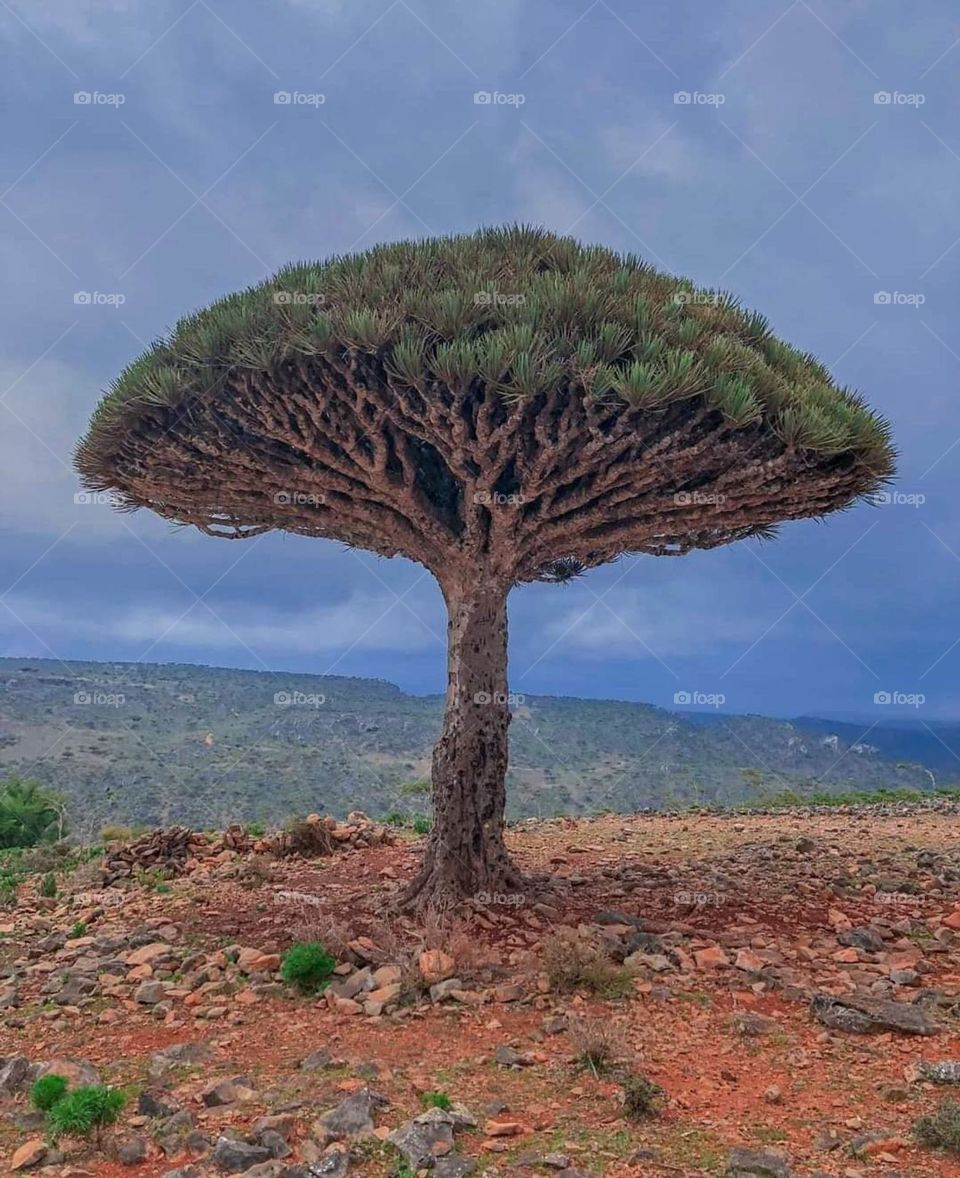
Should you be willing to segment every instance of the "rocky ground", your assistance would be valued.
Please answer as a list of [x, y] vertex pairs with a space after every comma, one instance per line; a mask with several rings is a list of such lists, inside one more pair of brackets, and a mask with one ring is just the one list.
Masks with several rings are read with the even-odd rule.
[[[20, 883], [16, 906], [0, 913], [0, 1149], [7, 1172], [181, 1178], [228, 1173], [290, 1178], [318, 1175], [576, 1175], [909, 1176], [960, 1174], [960, 1158], [921, 1146], [911, 1134], [915, 1119], [936, 1109], [960, 1074], [960, 1035], [960, 843], [955, 810], [901, 806], [760, 815], [621, 816], [524, 824], [508, 837], [522, 868], [551, 882], [537, 897], [484, 897], [447, 920], [416, 924], [396, 912], [392, 899], [415, 867], [419, 845], [411, 836], [384, 840], [359, 818], [331, 832], [332, 855], [277, 857], [275, 846], [253, 840], [184, 841], [180, 862], [144, 868], [128, 853], [56, 873], [57, 896], [43, 871]], [[50, 1147], [27, 1097], [32, 1080], [45, 1071], [124, 1088], [129, 1103], [99, 1148], [67, 1138]], [[303, 996], [279, 980], [281, 957], [292, 942], [321, 939], [340, 962], [331, 985], [320, 996]], [[645, 1112], [638, 1077], [663, 1090]]]

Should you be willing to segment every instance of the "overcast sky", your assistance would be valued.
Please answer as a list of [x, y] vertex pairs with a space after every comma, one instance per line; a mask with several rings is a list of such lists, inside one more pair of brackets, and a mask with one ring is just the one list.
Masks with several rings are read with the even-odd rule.
[[[280, 534], [231, 544], [75, 499], [71, 452], [103, 388], [124, 365], [181, 315], [295, 260], [366, 248], [380, 241], [521, 220], [639, 254], [702, 285], [724, 287], [767, 315], [778, 334], [818, 356], [892, 421], [902, 461], [892, 501], [819, 522], [787, 524], [773, 544], [746, 543], [677, 560], [626, 559], [566, 587], [528, 586], [511, 596], [511, 681], [515, 692], [610, 696], [672, 706], [677, 693], [723, 696], [726, 711], [960, 718], [960, 517], [955, 507], [960, 448], [958, 300], [960, 252], [960, 13], [950, 0], [644, 0], [273, 0], [0, 0], [3, 165], [0, 245], [6, 290], [0, 392], [0, 653], [19, 656], [169, 661], [385, 677], [412, 691], [442, 690], [444, 621], [438, 591], [420, 567]], [[921, 708], [873, 703], [881, 692], [925, 697]]]

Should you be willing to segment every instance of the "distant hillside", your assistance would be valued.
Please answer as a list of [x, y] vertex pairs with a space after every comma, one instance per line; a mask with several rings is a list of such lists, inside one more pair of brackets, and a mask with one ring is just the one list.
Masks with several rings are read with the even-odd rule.
[[[55, 786], [71, 799], [75, 825], [92, 831], [105, 821], [150, 824], [180, 821], [209, 826], [256, 819], [270, 821], [314, 809], [340, 814], [357, 807], [379, 816], [393, 810], [424, 811], [428, 799], [409, 784], [429, 776], [429, 752], [440, 728], [441, 697], [408, 695], [387, 681], [163, 664], [69, 662], [0, 658], [0, 773], [18, 771]], [[960, 762], [945, 755], [938, 736], [914, 727], [885, 723], [864, 736], [862, 727], [807, 718], [791, 722], [756, 716], [680, 714], [643, 704], [528, 695], [517, 699], [511, 728], [510, 815], [581, 813], [607, 808], [621, 811], [694, 802], [732, 804], [784, 791], [930, 788], [936, 785], [958, 785]]]

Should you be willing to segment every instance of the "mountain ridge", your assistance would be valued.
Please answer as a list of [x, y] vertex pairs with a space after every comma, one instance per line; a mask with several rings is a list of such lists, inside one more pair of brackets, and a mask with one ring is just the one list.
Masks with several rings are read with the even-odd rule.
[[[307, 810], [426, 813], [428, 800], [421, 782], [429, 776], [431, 746], [440, 730], [442, 695], [412, 695], [387, 679], [236, 669], [185, 663], [96, 662], [0, 657], [0, 773], [20, 772], [59, 789], [68, 797], [76, 824], [185, 822], [216, 826], [231, 821], [276, 821]], [[939, 734], [885, 720], [865, 733], [860, 725], [809, 717], [792, 720], [756, 715], [671, 711], [649, 703], [516, 693], [513, 697], [508, 813], [513, 817], [633, 810], [689, 804], [742, 804], [789, 790], [800, 793], [909, 788], [923, 790], [957, 783], [960, 766]], [[939, 724], [940, 732], [960, 734], [960, 726]]]

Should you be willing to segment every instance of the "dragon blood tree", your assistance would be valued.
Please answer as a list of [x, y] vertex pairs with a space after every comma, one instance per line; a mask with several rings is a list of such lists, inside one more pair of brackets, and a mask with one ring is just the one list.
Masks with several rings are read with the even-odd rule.
[[228, 297], [187, 318], [124, 371], [98, 408], [76, 459], [85, 486], [213, 535], [240, 538], [277, 530], [337, 540], [389, 557], [401, 555], [422, 564], [437, 578], [448, 609], [448, 682], [443, 730], [432, 760], [434, 823], [422, 869], [407, 895], [423, 904], [522, 886], [503, 839], [507, 737], [507, 594], [520, 582], [558, 582], [629, 553], [670, 556], [767, 534], [779, 520], [823, 516], [878, 488], [893, 472], [887, 426], [813, 358], [774, 338], [763, 315], [745, 312], [729, 297], [658, 272], [637, 258], [535, 229], [508, 226], [467, 235], [381, 245], [369, 252], [286, 268], [269, 281]]

